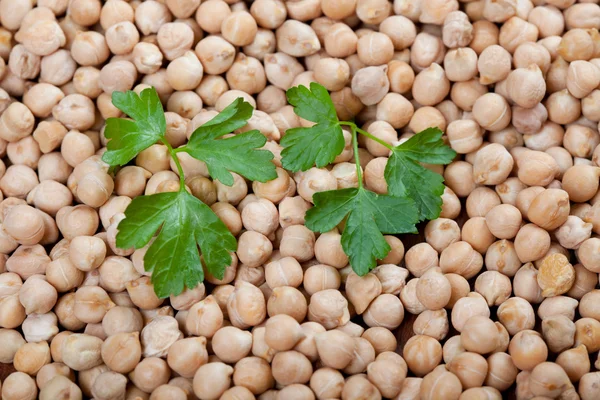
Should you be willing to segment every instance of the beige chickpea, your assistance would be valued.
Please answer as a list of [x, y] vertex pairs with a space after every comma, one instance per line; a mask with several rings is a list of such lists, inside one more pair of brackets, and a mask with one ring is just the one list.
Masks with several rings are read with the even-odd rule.
[[403, 356], [411, 372], [418, 376], [424, 376], [433, 370], [440, 362], [442, 358], [442, 348], [439, 342], [433, 338], [423, 335], [415, 335], [406, 342], [403, 352]]
[[378, 261], [378, 265], [387, 264], [399, 264], [403, 261], [405, 251], [404, 246], [401, 240], [395, 236], [389, 235], [384, 235], [384, 238], [388, 244], [391, 248], [391, 249], [387, 256], [383, 259]]
[[141, 358], [142, 351], [138, 332], [128, 333], [124, 332], [109, 336], [102, 345], [101, 354], [103, 362], [112, 370], [124, 374], [132, 371], [139, 362]]
[[61, 153], [64, 159], [70, 166], [74, 167], [95, 154], [95, 150], [94, 145], [90, 138], [84, 134], [76, 130], [71, 130], [65, 135], [61, 144]]
[[367, 66], [375, 66], [388, 63], [392, 59], [394, 51], [394, 45], [391, 39], [387, 35], [377, 32], [361, 37], [357, 43], [357, 53], [360, 60]]
[[141, 359], [142, 360], [129, 375], [129, 377], [134, 385], [146, 393], [150, 393], [159, 386], [168, 382], [170, 373], [171, 372], [166, 362], [162, 359], [155, 357]]
[[223, 202], [216, 202], [210, 207], [213, 211], [224, 223], [234, 236], [237, 236], [240, 232], [242, 228], [242, 223], [240, 213], [231, 204]]
[[167, 355], [170, 346], [177, 341], [181, 339], [183, 335], [180, 331], [177, 321], [174, 317], [161, 315], [154, 318], [142, 329], [141, 334], [142, 355], [145, 357], [163, 357]]
[[357, 96], [364, 105], [373, 105], [382, 100], [389, 90], [389, 80], [387, 74], [388, 68], [386, 64], [382, 66], [375, 66], [363, 68], [356, 73], [352, 79], [351, 85], [353, 94]]
[[372, 271], [374, 275], [378, 278], [381, 283], [382, 289], [382, 293], [386, 293], [399, 295], [405, 285], [409, 272], [405, 268], [399, 267], [393, 264], [381, 264]]
[[96, 66], [102, 64], [108, 59], [110, 52], [104, 36], [97, 32], [93, 31], [78, 31], [71, 45], [71, 56], [77, 63], [83, 66]]
[[393, 60], [388, 63], [388, 69], [387, 73], [390, 84], [390, 91], [398, 93], [403, 94], [407, 93], [412, 87], [415, 78], [415, 74], [410, 65], [405, 62]]
[[539, 303], [543, 300], [542, 291], [537, 282], [538, 271], [537, 270], [532, 263], [527, 263], [518, 269], [515, 275], [515, 279], [513, 285], [514, 292], [517, 297], [521, 297], [534, 304]]
[[44, 341], [48, 341], [58, 333], [57, 318], [55, 314], [51, 312], [44, 314], [31, 314], [23, 321], [22, 326], [23, 334], [27, 342], [32, 343]]
[[446, 121], [442, 113], [434, 107], [430, 107], [426, 106], [417, 109], [413, 115], [410, 121], [408, 126], [411, 131], [416, 132], [420, 132], [425, 129], [432, 126], [440, 128], [441, 130], [445, 130], [446, 126]]
[[261, 323], [264, 319], [266, 315], [266, 310], [265, 299], [260, 289], [250, 283], [243, 281], [237, 281], [235, 290], [228, 300], [227, 305], [227, 309], [229, 317], [233, 325], [238, 327], [245, 328], [251, 326], [255, 326]]
[[64, 93], [59, 88], [48, 83], [38, 83], [30, 88], [23, 96], [23, 102], [36, 117], [48, 117], [51, 113], [54, 106], [64, 97]]
[[226, 391], [231, 386], [231, 376], [234, 371], [232, 367], [221, 362], [215, 362], [202, 365], [197, 371], [194, 377], [193, 384], [193, 390], [196, 396], [208, 399], [218, 399], [222, 393]]
[[141, 309], [151, 309], [158, 308], [163, 303], [163, 299], [158, 298], [154, 291], [154, 289], [149, 276], [143, 276], [127, 283], [126, 288], [132, 302]]
[[[446, 306], [451, 296], [451, 287], [449, 282], [443, 275], [439, 269], [434, 268], [430, 268], [421, 276], [417, 284], [416, 290], [417, 298], [424, 306], [430, 310], [437, 310]], [[436, 287], [435, 296], [433, 296], [431, 289], [432, 287]]]
[[518, 174], [519, 179], [524, 183], [531, 186], [544, 186], [550, 183], [559, 173], [559, 168], [557, 163], [552, 156], [543, 152], [530, 150], [532, 151], [525, 151], [522, 156], [517, 158]]
[[385, 328], [381, 327], [370, 327], [363, 333], [362, 337], [370, 341], [374, 348], [377, 355], [386, 352], [391, 351], [395, 351], [397, 344], [396, 339], [390, 331]]
[[575, 274], [575, 280], [572, 287], [566, 294], [571, 297], [576, 299], [580, 299], [587, 293], [593, 290], [596, 287], [591, 285], [595, 282], [593, 282], [593, 272], [586, 269], [583, 265], [579, 264], [574, 264]]
[[439, 264], [438, 255], [437, 251], [430, 245], [426, 243], [419, 243], [409, 249], [406, 253], [405, 260], [406, 268], [416, 277], [420, 277], [430, 268]]
[[0, 117], [0, 126], [2, 133], [0, 137], [9, 142], [14, 142], [24, 138], [33, 132], [34, 124], [34, 116], [27, 106], [18, 102], [14, 102], [9, 105]]
[[480, 387], [484, 382], [488, 369], [488, 365], [485, 359], [479, 354], [471, 352], [463, 352], [463, 353], [456, 355], [448, 365], [448, 370], [456, 375], [462, 384], [464, 388], [469, 389], [469, 388]]
[[554, 352], [561, 352], [573, 346], [576, 328], [574, 323], [567, 317], [563, 315], [557, 315], [544, 318], [542, 322], [542, 330], [544, 338], [550, 350]]
[[67, 129], [75, 129], [81, 131], [89, 130], [93, 125], [95, 121], [94, 104], [88, 97], [78, 94], [70, 94], [62, 99], [53, 109], [52, 112], [53, 117], [64, 125]]
[[474, 180], [468, 178], [474, 176], [472, 164], [464, 161], [454, 161], [444, 169], [444, 178], [448, 187], [460, 197], [466, 197], [477, 188], [477, 184]]
[[[263, 393], [274, 386], [274, 375], [268, 362], [261, 358], [257, 357], [246, 357], [236, 363], [233, 374], [233, 381], [234, 385], [245, 387], [250, 393], [255, 394]], [[291, 361], [293, 364], [294, 359], [289, 359], [286, 361]], [[292, 352], [298, 354], [300, 353]]]
[[102, 363], [101, 352], [102, 340], [94, 336], [83, 334], [72, 334], [67, 337], [63, 343], [61, 356], [64, 363], [72, 369], [76, 371], [80, 371], [92, 368], [101, 364]]
[[442, 36], [445, 45], [450, 48], [466, 47], [473, 38], [473, 26], [469, 21], [468, 15], [461, 11], [450, 11], [445, 17], [443, 21]]
[[234, 363], [245, 357], [250, 353], [252, 346], [252, 335], [251, 333], [232, 326], [227, 326], [217, 330], [211, 341], [213, 351], [215, 355], [225, 362]]
[[276, 50], [276, 40], [275, 35], [272, 31], [262, 28], [258, 28], [256, 35], [252, 43], [243, 47], [243, 52], [247, 55], [255, 58], [261, 61], [263, 61], [266, 55], [272, 53]]
[[33, 400], [37, 398], [38, 391], [36, 385], [35, 380], [27, 374], [22, 372], [14, 372], [7, 376], [2, 385], [2, 396], [8, 400], [14, 400], [18, 399], [29, 400]]
[[415, 321], [413, 326], [413, 330], [415, 334], [431, 336], [438, 340], [444, 339], [448, 333], [449, 328], [449, 324], [446, 310], [443, 309], [434, 311], [427, 310], [420, 314]]
[[[312, 361], [316, 361], [319, 357], [315, 337], [319, 334], [325, 332], [325, 328], [320, 324], [316, 322], [306, 322], [301, 324], [302, 332], [304, 336], [293, 349], [303, 354]], [[273, 354], [271, 354], [268, 356], [272, 358]], [[272, 350], [270, 353], [274, 353]]]
[[453, 82], [469, 81], [470, 79], [474, 78], [477, 72], [477, 55], [474, 50], [468, 47], [454, 49], [446, 53], [444, 60], [444, 67], [447, 78]]
[[585, 345], [580, 345], [577, 347], [563, 352], [556, 358], [556, 363], [562, 367], [571, 381], [575, 382], [579, 381], [582, 376], [590, 372], [590, 363], [588, 353]]
[[511, 100], [521, 107], [527, 108], [531, 108], [538, 104], [543, 99], [546, 89], [544, 78], [542, 72], [537, 65], [533, 64], [525, 68], [517, 68], [508, 75], [507, 82], [507, 90]]
[[600, 345], [598, 341], [598, 330], [600, 327], [597, 320], [590, 318], [581, 318], [575, 322], [576, 329], [575, 336], [575, 346], [579, 346], [580, 344], [584, 344], [590, 353], [598, 351], [600, 349]]
[[546, 107], [548, 111], [549, 120], [559, 124], [566, 124], [574, 122], [580, 115], [581, 111], [581, 102], [569, 93], [567, 89], [563, 89], [553, 93], [546, 99]]
[[500, 46], [494, 44], [484, 49], [479, 56], [477, 63], [477, 68], [479, 71], [480, 76], [479, 81], [483, 84], [488, 84], [498, 82], [508, 77], [511, 68], [511, 58], [510, 53]]
[[[548, 117], [548, 112], [542, 103], [540, 103], [529, 109], [516, 106], [512, 108], [512, 124], [517, 130], [517, 131], [526, 135], [530, 135], [531, 137], [525, 137], [525, 140], [529, 139], [535, 139], [534, 133], [535, 134], [541, 131]], [[528, 147], [534, 150], [540, 150], [540, 148], [535, 148], [533, 140], [529, 140], [527, 143]]]
[[594, 121], [600, 120], [600, 116], [597, 110], [598, 110], [597, 106], [600, 99], [600, 90], [593, 90], [592, 92], [582, 99], [582, 115], [588, 119]]
[[483, 257], [471, 247], [471, 245], [464, 241], [458, 241], [451, 244], [441, 252], [439, 264], [443, 273], [456, 273], [461, 275], [468, 279], [474, 277], [481, 269], [483, 265]]
[[74, 314], [76, 318], [86, 323], [100, 323], [108, 310], [115, 306], [115, 305], [110, 299], [107, 293], [102, 288], [93, 286], [80, 287], [75, 294], [75, 303]]
[[[308, 25], [296, 20], [288, 20], [276, 29], [277, 46], [278, 50], [295, 57], [301, 57], [308, 56], [315, 53], [320, 50], [321, 46], [319, 41], [313, 29]], [[336, 55], [329, 53], [333, 56], [337, 56]]]
[[595, 253], [600, 245], [600, 239], [596, 238], [591, 238], [584, 241], [580, 246], [576, 253], [578, 258], [583, 266], [587, 269], [591, 271], [595, 272], [600, 269], [600, 264], [599, 259]]
[[569, 62], [580, 60], [589, 60], [592, 56], [594, 52], [592, 38], [584, 29], [576, 28], [577, 29], [572, 29], [566, 32], [563, 36], [560, 44], [558, 50], [559, 55], [564, 59]]
[[113, 61], [103, 67], [100, 72], [99, 85], [105, 93], [111, 94], [115, 91], [126, 91], [132, 89], [137, 78], [137, 70], [134, 64], [126, 60], [120, 60], [116, 61]]
[[511, 111], [507, 101], [500, 95], [493, 93], [487, 93], [476, 100], [473, 106], [473, 116], [482, 128], [492, 131], [499, 131], [505, 128], [509, 125], [511, 118]]
[[596, 134], [595, 130], [585, 126], [576, 124], [574, 124], [567, 127], [562, 145], [569, 151], [569, 153], [575, 157], [582, 157], [589, 158], [593, 153], [594, 148], [600, 143], [600, 137]]
[[483, 135], [480, 126], [475, 121], [469, 120], [459, 120], [451, 122], [448, 126], [446, 133], [449, 139], [451, 148], [459, 153], [465, 154], [477, 150], [481, 145], [483, 141]]
[[521, 213], [516, 207], [508, 204], [502, 204], [494, 207], [485, 216], [487, 225], [491, 233], [496, 237], [500, 239], [511, 239], [515, 237], [520, 228], [522, 221]]
[[5, 363], [12, 363], [14, 359], [15, 354], [18, 349], [26, 343], [26, 342], [22, 335], [18, 331], [11, 329], [0, 328], [0, 337], [4, 340], [6, 340], [5, 345], [0, 353], [0, 362]]
[[272, 244], [265, 235], [255, 231], [246, 231], [239, 237], [237, 254], [241, 262], [251, 267], [258, 267], [264, 263], [272, 253]]
[[[487, 87], [478, 82], [475, 78], [467, 81], [453, 83], [450, 93], [450, 97], [453, 103], [462, 110], [471, 112], [475, 103], [478, 98], [488, 92]], [[459, 119], [462, 119], [462, 112]]]
[[491, 352], [497, 347], [499, 339], [496, 326], [494, 324], [488, 317], [476, 315], [466, 321], [461, 332], [461, 345], [468, 351], [483, 354]]
[[348, 307], [348, 302], [338, 290], [332, 289], [325, 289], [327, 290], [319, 291], [311, 296], [308, 311], [308, 319], [311, 321], [317, 322], [330, 329], [346, 324], [350, 318]]
[[451, 74], [447, 77], [443, 68], [436, 63], [432, 63], [429, 67], [421, 71], [415, 78], [412, 89], [412, 94], [414, 99], [421, 104], [425, 106], [432, 106], [437, 104], [443, 100], [448, 95], [450, 88], [449, 78]]
[[266, 87], [266, 78], [265, 71], [260, 61], [256, 58], [247, 56], [242, 53], [239, 53], [231, 67], [227, 72], [226, 77], [230, 88], [236, 90], [242, 90], [247, 93], [254, 94], [261, 92]]
[[213, 296], [210, 295], [203, 300], [193, 305], [189, 310], [186, 320], [186, 329], [192, 334], [211, 338], [222, 325], [223, 323], [223, 313]]
[[344, 386], [344, 379], [341, 373], [333, 368], [324, 367], [314, 371], [314, 372], [310, 379], [310, 387], [318, 398], [324, 398], [337, 397], [341, 396], [342, 390]]
[[445, 48], [441, 38], [426, 32], [421, 32], [416, 35], [411, 49], [410, 60], [411, 66], [418, 72], [428, 67], [435, 62], [439, 64], [442, 63], [445, 53]]
[[468, 195], [466, 205], [467, 213], [470, 218], [479, 217], [484, 217], [493, 208], [501, 204], [500, 197], [492, 189], [485, 187], [479, 187], [475, 189]]
[[478, 277], [475, 283], [475, 290], [485, 298], [489, 306], [499, 305], [505, 301], [510, 297], [512, 286], [509, 278], [502, 274], [496, 271], [486, 271]]
[[600, 83], [600, 71], [592, 63], [581, 60], [577, 60], [570, 63], [569, 66], [567, 76], [567, 88], [570, 94], [579, 99], [585, 97], [593, 91]]
[[495, 238], [490, 231], [487, 225], [484, 217], [474, 217], [466, 221], [463, 226], [461, 234], [462, 240], [470, 244], [472, 248], [483, 255], [494, 242]]
[[524, 330], [517, 333], [511, 340], [508, 351], [517, 367], [522, 370], [531, 370], [539, 364], [545, 362], [548, 356], [548, 349], [541, 336], [538, 332], [528, 330]]
[[158, 32], [161, 26], [166, 23], [171, 22], [172, 16], [166, 5], [158, 2], [151, 2], [148, 4], [140, 4], [135, 10], [135, 23], [142, 34], [147, 35]]
[[[307, 268], [304, 274], [304, 279], [303, 286], [307, 293], [312, 296], [314, 294], [320, 291], [330, 289], [339, 289], [341, 282], [340, 273], [333, 267], [323, 264], [318, 264]], [[348, 299], [352, 302], [351, 298]]]
[[480, 316], [488, 318], [490, 314], [489, 308], [484, 297], [475, 292], [472, 292], [467, 295], [457, 300], [452, 309], [451, 318], [452, 325], [458, 332], [462, 332], [467, 321], [474, 316]]
[[346, 368], [352, 361], [354, 356], [353, 353], [358, 350], [356, 347], [358, 342], [344, 332], [337, 330], [333, 330], [325, 332], [319, 333], [315, 336], [316, 347], [321, 361], [325, 366], [338, 369]]

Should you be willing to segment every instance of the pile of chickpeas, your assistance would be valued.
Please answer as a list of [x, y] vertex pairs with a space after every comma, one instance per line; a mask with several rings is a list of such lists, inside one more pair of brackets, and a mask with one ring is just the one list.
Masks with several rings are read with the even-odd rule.
[[[237, 400], [380, 400], [500, 400], [513, 391], [518, 399], [600, 400], [600, 220], [600, 5], [595, 0], [201, 0], [0, 0], [0, 360], [16, 371], [2, 377], [2, 400], [64, 399]], [[278, 178], [266, 183], [250, 182], [235, 173], [232, 187], [210, 179], [206, 165], [180, 152], [188, 190], [212, 208], [238, 239], [238, 248], [222, 280], [205, 271], [205, 282], [167, 299], [157, 298], [143, 260], [147, 249], [116, 248], [118, 226], [133, 197], [178, 190], [178, 172], [164, 145], [156, 144], [141, 152], [131, 164], [112, 172], [103, 161], [105, 119], [123, 115], [110, 101], [113, 91], [140, 90], [154, 86], [166, 109], [167, 139], [174, 148], [185, 144], [193, 131], [240, 96], [257, 108], [241, 132], [257, 128], [269, 139], [264, 148], [274, 152]], [[344, 131], [346, 147], [331, 166], [294, 174], [282, 169], [279, 140], [290, 127], [311, 126], [288, 106], [284, 90], [316, 81], [329, 90], [340, 120], [356, 120], [363, 129], [394, 146], [427, 127], [438, 126], [458, 156], [447, 166], [425, 165], [445, 178], [442, 215], [424, 226], [424, 241], [404, 249], [403, 238], [385, 236], [392, 250], [370, 274], [360, 277], [353, 272], [340, 244], [341, 229], [317, 235], [303, 225], [315, 192], [358, 186], [350, 132]], [[383, 173], [390, 151], [374, 140], [361, 138], [358, 152], [367, 188], [380, 194], [388, 191]], [[415, 316], [410, 339], [400, 340], [410, 313]]]

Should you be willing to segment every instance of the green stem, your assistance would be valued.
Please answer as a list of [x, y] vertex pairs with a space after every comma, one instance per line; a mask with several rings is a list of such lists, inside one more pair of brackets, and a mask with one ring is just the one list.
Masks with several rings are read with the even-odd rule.
[[393, 150], [393, 146], [386, 142], [376, 137], [368, 132], [357, 127], [357, 132], [369, 138], [382, 145], [390, 150]]
[[357, 132], [357, 128], [355, 124], [351, 124], [353, 125], [349, 125], [351, 129], [352, 133], [352, 142], [355, 162], [357, 174], [359, 189], [363, 188], [363, 182], [362, 173], [359, 155], [358, 148]]
[[355, 131], [378, 143], [392, 151], [393, 147], [393, 146], [379, 138], [360, 128], [353, 122], [345, 121], [340, 121], [339, 124], [341, 125], [348, 126], [354, 130]]
[[177, 156], [178, 151], [172, 147], [170, 143], [165, 139], [161, 137], [161, 142], [167, 147], [168, 151], [176, 166], [178, 171], [180, 184], [180, 191], [184, 191], [185, 189], [185, 180], [182, 166], [181, 165], [180, 161]]

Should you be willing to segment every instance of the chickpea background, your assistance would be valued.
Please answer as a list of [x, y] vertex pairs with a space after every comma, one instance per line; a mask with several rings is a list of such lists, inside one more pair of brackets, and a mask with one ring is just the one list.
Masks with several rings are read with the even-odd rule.
[[[56, 399], [254, 399], [501, 399], [516, 393], [516, 399], [600, 399], [600, 288], [600, 6], [597, 0], [449, 1], [445, 0], [0, 0], [0, 393], [3, 400]], [[104, 120], [123, 115], [110, 101], [113, 91], [142, 90], [155, 87], [166, 111], [167, 139], [173, 148], [186, 144], [193, 131], [240, 96], [257, 108], [247, 125], [232, 134], [258, 129], [268, 140], [265, 148], [273, 152], [278, 178], [266, 183], [247, 181], [237, 174], [231, 187], [210, 179], [206, 165], [181, 154], [189, 192], [211, 207], [239, 242], [222, 280], [205, 271], [206, 282], [168, 299], [158, 299], [143, 261], [147, 249], [117, 249], [115, 237], [126, 208], [136, 196], [169, 191], [179, 179], [163, 144], [152, 145], [129, 165], [113, 171], [100, 159], [105, 149]], [[419, 235], [384, 236], [393, 251], [363, 278], [354, 273], [343, 250], [342, 226], [317, 234], [304, 226], [315, 192], [358, 186], [349, 134], [344, 132], [346, 147], [331, 165], [294, 174], [282, 168], [280, 141], [287, 129], [308, 126], [287, 103], [285, 89], [316, 82], [329, 89], [339, 120], [354, 120], [379, 139], [396, 146], [428, 126], [441, 128], [445, 142], [459, 154], [449, 166], [428, 166], [445, 178], [440, 217], [426, 223]], [[383, 174], [390, 152], [374, 140], [360, 140], [358, 150], [367, 188], [383, 195], [388, 190]]]

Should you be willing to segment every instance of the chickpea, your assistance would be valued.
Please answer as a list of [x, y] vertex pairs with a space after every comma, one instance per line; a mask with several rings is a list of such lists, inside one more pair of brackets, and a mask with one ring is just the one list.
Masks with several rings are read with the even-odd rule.
[[34, 379], [27, 374], [22, 372], [13, 372], [4, 380], [2, 387], [2, 397], [8, 400], [18, 399], [29, 400], [33, 400], [37, 398], [38, 391]]
[[438, 255], [435, 249], [430, 245], [426, 243], [419, 243], [409, 249], [406, 253], [405, 259], [406, 267], [415, 277], [420, 277], [430, 268], [439, 264], [438, 259]]
[[[333, 267], [323, 264], [318, 264], [307, 268], [304, 274], [304, 283], [303, 281], [304, 288], [309, 295], [312, 295], [320, 291], [330, 289], [339, 289], [341, 282], [340, 273]], [[365, 295], [369, 295], [372, 293], [365, 293]], [[373, 300], [370, 297], [368, 301]], [[352, 302], [352, 298], [348, 300]]]
[[[432, 63], [429, 67], [421, 71], [415, 78], [412, 89], [413, 98], [421, 104], [425, 106], [432, 106], [437, 104], [443, 100], [448, 95], [450, 88], [449, 78], [458, 78], [452, 74], [452, 67], [449, 67], [449, 72], [447, 74], [438, 63]], [[453, 57], [454, 56], [450, 55], [446, 58]], [[444, 61], [448, 63], [451, 61]]]
[[27, 106], [18, 102], [14, 102], [9, 105], [0, 117], [0, 126], [2, 133], [0, 137], [9, 142], [14, 142], [24, 138], [33, 132], [34, 124], [34, 116]]
[[591, 238], [584, 241], [580, 246], [576, 253], [577, 256], [582, 265], [587, 269], [593, 272], [600, 270], [600, 259], [597, 255], [597, 251], [600, 246], [600, 239], [596, 238]]
[[404, 347], [403, 356], [411, 372], [419, 376], [424, 376], [433, 370], [440, 362], [442, 358], [442, 348], [438, 341], [428, 336], [422, 335], [417, 335], [410, 338], [406, 343]]
[[[416, 290], [417, 298], [424, 306], [430, 310], [437, 310], [442, 308], [447, 305], [451, 295], [451, 287], [449, 282], [441, 273], [442, 270], [438, 270], [434, 268], [430, 268], [421, 276], [417, 284]], [[435, 291], [436, 295], [432, 296], [431, 287], [436, 287]]]
[[213, 352], [222, 360], [229, 363], [234, 363], [247, 356], [251, 349], [252, 345], [252, 333], [230, 326], [226, 326], [216, 331], [216, 332], [211, 341]]
[[495, 132], [504, 129], [509, 125], [511, 118], [511, 111], [507, 101], [500, 95], [493, 93], [487, 93], [476, 100], [473, 106], [473, 116], [482, 128]]
[[353, 94], [357, 96], [364, 105], [372, 105], [377, 103], [382, 100], [389, 90], [389, 80], [387, 74], [388, 67], [386, 65], [382, 66], [377, 66], [367, 67], [360, 70], [353, 77], [351, 85]]

